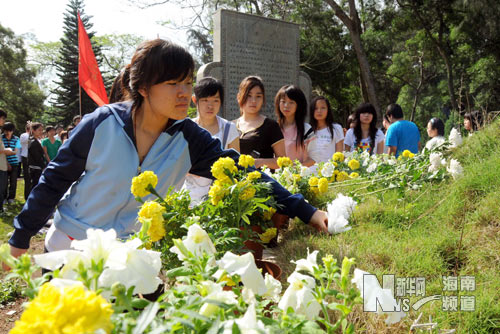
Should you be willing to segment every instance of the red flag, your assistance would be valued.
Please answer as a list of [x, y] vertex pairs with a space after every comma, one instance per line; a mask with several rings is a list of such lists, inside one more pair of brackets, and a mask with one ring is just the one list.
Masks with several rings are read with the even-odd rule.
[[101, 74], [88, 36], [86, 32], [82, 21], [78, 12], [78, 33], [79, 55], [79, 65], [78, 69], [79, 77], [79, 85], [83, 88], [90, 98], [92, 98], [97, 103], [98, 107], [109, 103]]

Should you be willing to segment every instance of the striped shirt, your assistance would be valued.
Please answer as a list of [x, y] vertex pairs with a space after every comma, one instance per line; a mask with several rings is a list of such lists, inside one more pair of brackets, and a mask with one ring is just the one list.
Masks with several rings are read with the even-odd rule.
[[[16, 149], [20, 150], [21, 146], [21, 145], [18, 137], [13, 135], [10, 140], [6, 138], [5, 133], [2, 137], [3, 143], [5, 148], [9, 148], [13, 151]], [[17, 155], [11, 155], [7, 156], [7, 162], [12, 165], [16, 165], [20, 163], [19, 162]]]

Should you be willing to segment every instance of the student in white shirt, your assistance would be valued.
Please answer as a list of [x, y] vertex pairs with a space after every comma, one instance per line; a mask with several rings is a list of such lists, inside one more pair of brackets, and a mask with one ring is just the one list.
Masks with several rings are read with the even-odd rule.
[[384, 141], [385, 137], [382, 131], [376, 127], [377, 121], [377, 114], [375, 108], [369, 102], [359, 105], [355, 112], [356, 118], [356, 123], [355, 127], [348, 130], [345, 137], [344, 143], [345, 147], [345, 151], [354, 151], [360, 149], [364, 151], [367, 151], [371, 154], [382, 154], [384, 151]]
[[[234, 123], [217, 116], [223, 103], [224, 94], [222, 83], [216, 79], [211, 77], [207, 77], [200, 80], [194, 88], [194, 96], [191, 98], [197, 107], [198, 116], [193, 121], [206, 130], [214, 137], [219, 139], [221, 143], [222, 149], [234, 149], [239, 152], [240, 151], [239, 138], [239, 133]], [[212, 180], [210, 179], [190, 174], [187, 174], [183, 187], [183, 189], [189, 190], [192, 202], [192, 204], [199, 204], [208, 193]]]
[[319, 162], [324, 162], [332, 158], [333, 154], [336, 152], [342, 152], [344, 148], [344, 135], [342, 125], [333, 122], [333, 113], [331, 109], [330, 104], [327, 98], [323, 96], [318, 96], [313, 99], [310, 104], [309, 117], [311, 126], [316, 136], [316, 140], [309, 145], [309, 154], [314, 161]]
[[431, 139], [427, 142], [425, 146], [425, 150], [432, 150], [442, 145], [445, 141], [444, 133], [445, 131], [445, 127], [444, 123], [441, 119], [437, 118], [432, 118], [427, 125], [427, 133]]

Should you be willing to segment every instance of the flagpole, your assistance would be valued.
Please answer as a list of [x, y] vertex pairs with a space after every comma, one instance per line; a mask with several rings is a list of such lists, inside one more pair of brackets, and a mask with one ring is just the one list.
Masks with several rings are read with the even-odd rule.
[[[79, 92], [79, 112], [80, 118], [82, 115], [82, 108], [81, 93], [81, 89], [80, 80], [78, 80]], [[78, 52], [78, 63], [80, 63], [80, 52]], [[77, 37], [79, 41], [79, 39], [80, 29], [78, 29]], [[80, 66], [78, 66], [78, 79], [80, 75], [79, 71], [80, 69]], [[80, 43], [78, 43], [78, 50], [80, 47]], [[78, 19], [79, 12], [77, 13], [77, 17]], [[77, 22], [78, 24], [78, 20], [77, 18]]]

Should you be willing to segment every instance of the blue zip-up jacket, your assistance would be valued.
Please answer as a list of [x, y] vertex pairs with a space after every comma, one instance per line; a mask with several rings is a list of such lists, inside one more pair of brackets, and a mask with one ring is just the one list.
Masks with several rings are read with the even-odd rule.
[[[12, 246], [23, 249], [29, 248], [30, 238], [40, 230], [55, 210], [54, 223], [57, 228], [72, 238], [80, 240], [86, 238], [87, 228], [115, 229], [119, 238], [126, 238], [138, 229], [137, 216], [139, 205], [130, 191], [131, 179], [142, 171], [149, 170], [154, 172], [158, 177], [157, 191], [161, 194], [165, 194], [169, 187], [181, 184], [187, 172], [204, 177], [213, 178], [210, 171], [212, 164], [222, 156], [229, 156], [237, 161], [239, 156], [235, 150], [222, 150], [220, 141], [189, 119], [179, 120], [170, 125], [157, 139], [140, 165], [134, 135], [130, 103], [118, 103], [101, 107], [92, 113], [84, 116], [81, 122], [72, 132], [71, 136], [61, 147], [55, 159], [51, 161], [43, 173], [37, 186], [32, 190], [22, 211], [14, 220], [15, 230], [9, 242]], [[301, 195], [292, 195], [278, 183], [263, 173], [262, 180], [272, 182], [274, 195], [278, 203], [284, 206], [281, 212], [291, 217], [298, 216], [303, 222], [308, 222], [316, 209], [307, 203]]]

